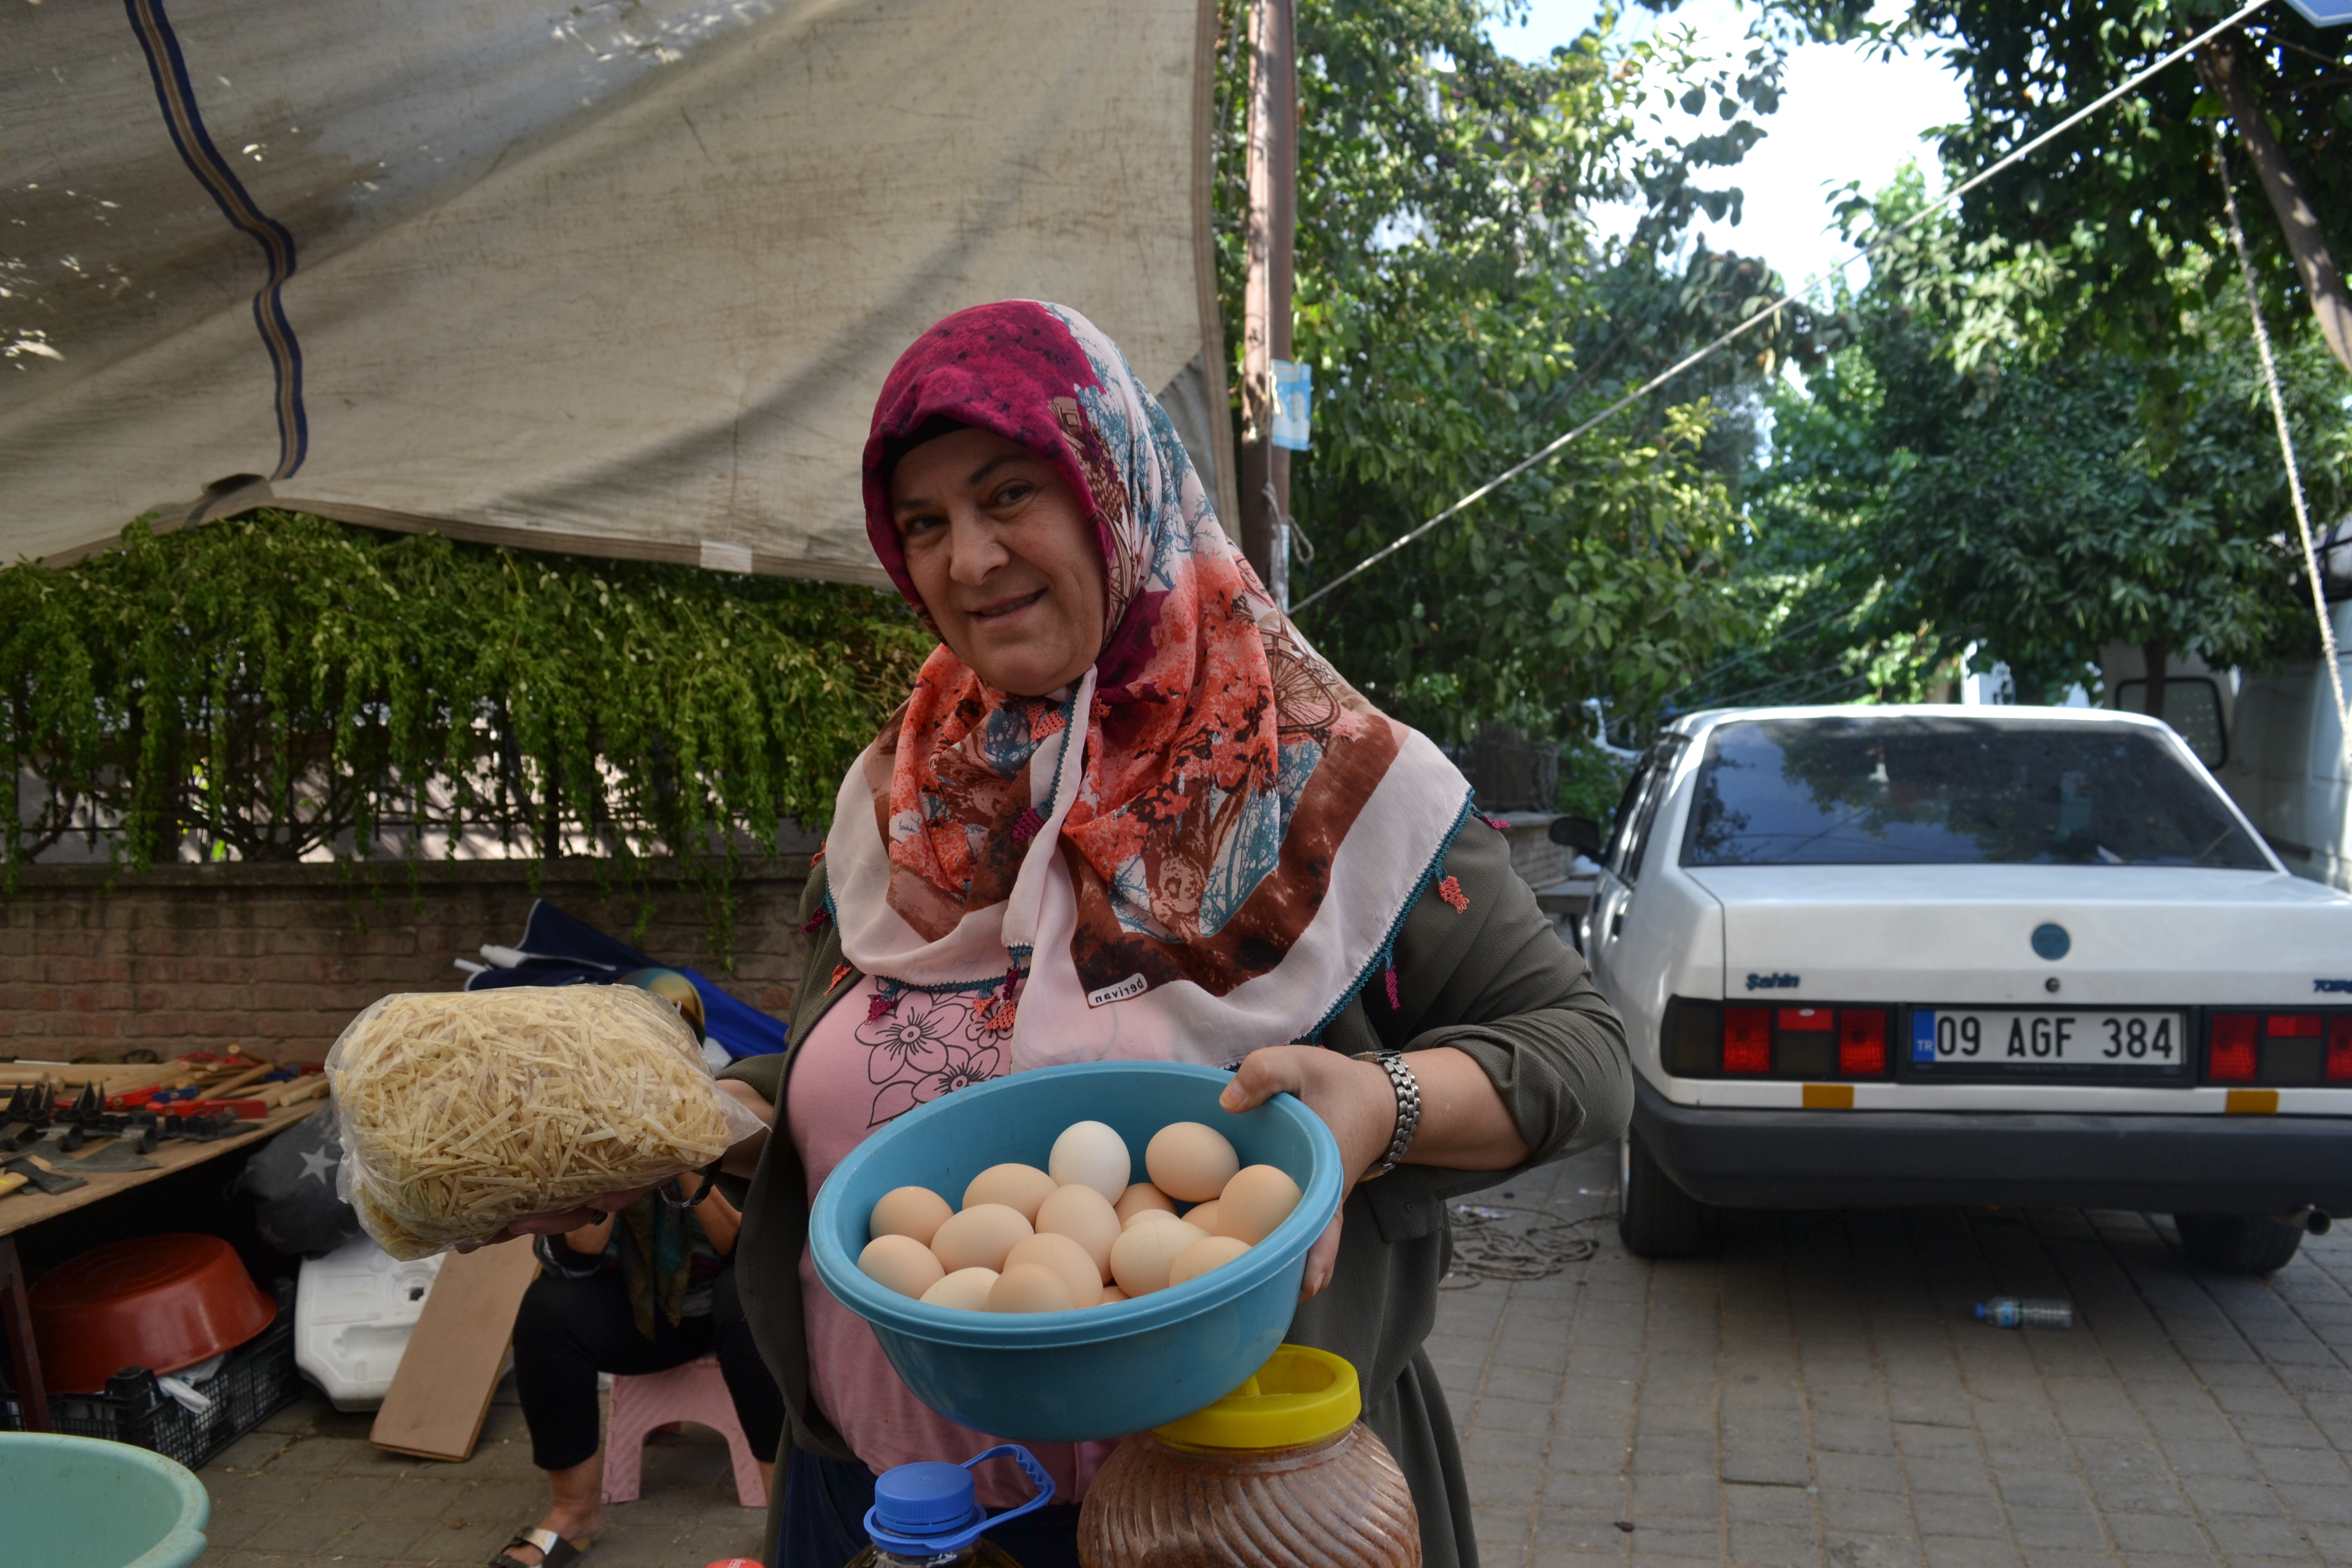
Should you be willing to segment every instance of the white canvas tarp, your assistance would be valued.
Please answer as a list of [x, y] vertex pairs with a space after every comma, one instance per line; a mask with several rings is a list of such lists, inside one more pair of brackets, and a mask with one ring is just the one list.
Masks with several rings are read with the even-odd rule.
[[1208, 222], [1210, 0], [480, 0], [423, 5], [373, 0], [52, 0], [0, 12], [0, 555], [70, 560], [151, 510], [168, 527], [268, 500], [357, 521], [553, 549], [878, 582], [862, 531], [856, 461], [881, 376], [915, 333], [952, 309], [1006, 297], [1069, 303], [1113, 335], [1231, 494]]

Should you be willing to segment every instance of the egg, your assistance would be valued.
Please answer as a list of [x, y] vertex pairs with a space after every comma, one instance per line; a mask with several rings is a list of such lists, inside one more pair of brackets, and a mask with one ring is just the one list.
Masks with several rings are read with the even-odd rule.
[[987, 1311], [1004, 1313], [1038, 1312], [1073, 1310], [1076, 1304], [1065, 1279], [1057, 1271], [1038, 1264], [1021, 1264], [1007, 1268], [990, 1287], [985, 1302]]
[[1223, 1236], [1211, 1236], [1192, 1244], [1172, 1260], [1168, 1273], [1168, 1284], [1171, 1287], [1181, 1284], [1232, 1261], [1249, 1250], [1249, 1245], [1236, 1238]]
[[864, 1273], [889, 1289], [906, 1296], [919, 1298], [945, 1277], [946, 1271], [928, 1247], [908, 1236], [887, 1234], [876, 1237], [860, 1253], [857, 1265]]
[[1060, 1187], [1042, 1204], [1034, 1224], [1037, 1232], [1066, 1237], [1083, 1248], [1094, 1262], [1098, 1281], [1108, 1277], [1110, 1251], [1122, 1227], [1113, 1205], [1091, 1186], [1074, 1184]]
[[1115, 1202], [1115, 1211], [1124, 1226], [1141, 1214], [1156, 1212], [1175, 1215], [1175, 1202], [1150, 1183], [1131, 1184]]
[[1111, 1261], [1115, 1281], [1130, 1297], [1145, 1295], [1167, 1287], [1169, 1269], [1176, 1257], [1207, 1234], [1181, 1220], [1171, 1217], [1163, 1221], [1148, 1221], [1124, 1230], [1113, 1248]]
[[973, 1268], [949, 1273], [919, 1298], [926, 1304], [976, 1311], [985, 1310], [989, 1292], [999, 1278], [996, 1269]]
[[985, 1203], [969, 1207], [944, 1222], [933, 1237], [930, 1248], [949, 1273], [973, 1268], [1000, 1269], [1013, 1245], [1034, 1233], [1028, 1220], [1018, 1211], [1002, 1204]]
[[1101, 1305], [1129, 1300], [1128, 1293], [1115, 1284], [1106, 1284], [1102, 1289]]
[[1221, 1223], [1215, 1231], [1253, 1244], [1261, 1241], [1283, 1222], [1302, 1200], [1300, 1186], [1285, 1172], [1276, 1166], [1260, 1164], [1244, 1167], [1229, 1181], [1219, 1202]]
[[1017, 1210], [1026, 1221], [1033, 1222], [1041, 1204], [1057, 1186], [1053, 1177], [1033, 1166], [1010, 1163], [991, 1166], [973, 1178], [963, 1193], [961, 1207], [966, 1210], [983, 1205], [1000, 1205]]
[[1173, 1198], [1188, 1203], [1202, 1203], [1216, 1198], [1241, 1164], [1232, 1144], [1222, 1135], [1202, 1122], [1181, 1121], [1166, 1125], [1149, 1142], [1144, 1161], [1152, 1184]]
[[1222, 1204], [1220, 1200], [1212, 1200], [1189, 1208], [1182, 1216], [1186, 1223], [1192, 1224], [1212, 1236], [1225, 1234], [1222, 1220]]
[[1129, 1149], [1115, 1130], [1101, 1121], [1087, 1121], [1072, 1124], [1056, 1138], [1049, 1155], [1047, 1170], [1055, 1183], [1064, 1185], [1078, 1184], [1094, 1189], [1108, 1202], [1115, 1203], [1128, 1187], [1132, 1163]]
[[1063, 1279], [1076, 1307], [1090, 1307], [1099, 1302], [1102, 1285], [1101, 1271], [1090, 1254], [1075, 1240], [1055, 1233], [1043, 1232], [1017, 1243], [1007, 1256], [1004, 1271], [1009, 1275], [1026, 1264], [1049, 1268]]
[[876, 1204], [869, 1219], [869, 1236], [898, 1235], [928, 1247], [940, 1227], [953, 1212], [943, 1197], [927, 1188], [909, 1185], [892, 1189]]

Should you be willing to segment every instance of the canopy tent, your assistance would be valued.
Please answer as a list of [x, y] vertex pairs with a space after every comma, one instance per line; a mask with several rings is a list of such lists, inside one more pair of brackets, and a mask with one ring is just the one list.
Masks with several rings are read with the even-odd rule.
[[1230, 516], [1232, 469], [1209, 226], [1212, 0], [674, 0], [388, 5], [377, 0], [132, 0], [8, 7], [0, 29], [0, 558], [77, 559], [143, 512], [174, 526], [268, 501], [360, 522], [541, 548], [879, 583], [864, 535], [856, 464], [875, 393], [896, 354], [926, 325], [961, 306], [1014, 296], [1065, 301], [1101, 324], [1162, 397]]

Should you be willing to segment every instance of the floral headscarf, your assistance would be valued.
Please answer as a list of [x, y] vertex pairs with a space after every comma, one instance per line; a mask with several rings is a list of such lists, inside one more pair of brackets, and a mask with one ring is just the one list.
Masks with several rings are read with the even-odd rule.
[[1468, 785], [1429, 741], [1373, 709], [1298, 637], [1223, 531], [1171, 424], [1110, 342], [1074, 310], [1021, 300], [963, 310], [937, 324], [902, 355], [881, 392], [864, 459], [868, 535], [890, 576], [920, 614], [887, 500], [887, 468], [912, 443], [951, 424], [990, 429], [1055, 464], [1087, 507], [1108, 572], [1103, 650], [1075, 689], [1031, 700], [990, 689], [943, 644], [928, 658], [904, 707], [844, 780], [829, 847], [831, 900], [848, 962], [902, 988], [987, 993], [982, 1022], [1011, 1044], [1014, 1068], [1116, 1056], [1230, 1062], [1259, 1046], [1315, 1036], [1385, 961], [1395, 931], [1468, 812]]

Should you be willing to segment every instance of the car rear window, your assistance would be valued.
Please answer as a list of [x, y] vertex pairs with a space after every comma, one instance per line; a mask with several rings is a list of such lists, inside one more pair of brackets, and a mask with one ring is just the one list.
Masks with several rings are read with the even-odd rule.
[[2269, 870], [2269, 863], [2208, 778], [2188, 767], [2153, 735], [2120, 725], [1989, 721], [1926, 716], [1864, 720], [1834, 718], [1731, 722], [1711, 731], [1682, 849], [1688, 866], [1842, 864], [2020, 864], [2161, 865]]

